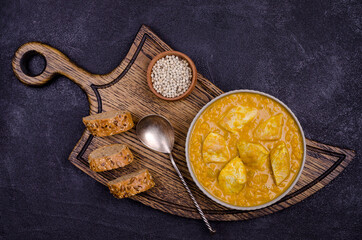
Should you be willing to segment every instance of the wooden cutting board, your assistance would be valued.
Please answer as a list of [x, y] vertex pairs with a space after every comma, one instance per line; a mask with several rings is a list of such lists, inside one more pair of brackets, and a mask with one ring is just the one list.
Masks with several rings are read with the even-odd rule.
[[[18, 49], [13, 59], [13, 69], [15, 74], [20, 81], [29, 85], [40, 85], [46, 83], [56, 74], [64, 75], [80, 86], [87, 94], [91, 114], [117, 109], [126, 109], [132, 112], [136, 122], [143, 116], [150, 114], [160, 114], [169, 119], [175, 130], [175, 139], [174, 156], [177, 164], [208, 219], [225, 221], [244, 220], [266, 215], [286, 208], [299, 202], [322, 188], [338, 175], [345, 168], [355, 155], [354, 151], [331, 146], [313, 141], [307, 139], [307, 157], [305, 167], [299, 181], [290, 193], [280, 201], [270, 207], [253, 211], [239, 211], [226, 208], [212, 201], [203, 194], [194, 183], [188, 171], [185, 159], [185, 141], [188, 128], [194, 117], [205, 104], [224, 92], [198, 73], [198, 82], [194, 91], [184, 100], [173, 102], [164, 101], [156, 97], [148, 88], [146, 78], [146, 72], [148, 64], [154, 56], [163, 51], [173, 50], [146, 26], [142, 26], [137, 34], [127, 55], [117, 68], [105, 75], [92, 74], [80, 68], [73, 63], [63, 54], [50, 46], [36, 42], [32, 42], [25, 44]], [[143, 146], [135, 134], [135, 129], [132, 130], [119, 135], [101, 138], [90, 135], [89, 131], [85, 130], [69, 157], [70, 162], [94, 179], [105, 185], [108, 181], [141, 168], [148, 168], [154, 177], [157, 186], [146, 192], [131, 198], [159, 210], [184, 217], [195, 218], [201, 218], [175, 172], [167, 155], [152, 151]], [[89, 153], [96, 148], [110, 143], [124, 143], [129, 145], [135, 156], [135, 161], [124, 168], [100, 173], [96, 173], [90, 170], [87, 160]], [[46, 66], [43, 72], [37, 76], [33, 76], [27, 71], [26, 62], [35, 53], [41, 54], [46, 59]]]

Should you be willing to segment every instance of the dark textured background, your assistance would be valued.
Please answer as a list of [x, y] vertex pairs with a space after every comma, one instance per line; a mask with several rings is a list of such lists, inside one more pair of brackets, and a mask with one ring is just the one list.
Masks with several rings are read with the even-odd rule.
[[[201, 221], [182, 218], [161, 212], [131, 200], [117, 200], [111, 196], [106, 188], [73, 166], [67, 159], [69, 154], [85, 129], [80, 118], [88, 114], [88, 105], [86, 97], [79, 87], [63, 76], [41, 88], [28, 87], [20, 83], [12, 73], [11, 60], [16, 49], [28, 41], [42, 41], [60, 50], [82, 67], [94, 73], [106, 73], [114, 69], [126, 54], [141, 24], [147, 24], [164, 40], [177, 50], [184, 52], [194, 60], [200, 72], [223, 90], [252, 89], [266, 92], [282, 100], [292, 109], [299, 119], [308, 138], [329, 144], [357, 150], [357, 156], [344, 172], [326, 187], [301, 203], [280, 212], [262, 218], [241, 222], [212, 222], [218, 233], [211, 238], [280, 239], [322, 238], [327, 239], [356, 239], [362, 236], [362, 167], [360, 158], [361, 144], [362, 108], [361, 18], [362, 8], [358, 1], [318, 2], [258, 1], [253, 3], [225, 2], [211, 2], [161, 3], [110, 1], [86, 1], [82, 3], [75, 1], [19, 1], [12, 0], [0, 2], [0, 113], [0, 238], [9, 239], [167, 239], [193, 239], [209, 237]], [[35, 62], [32, 67], [39, 68], [39, 64]]]

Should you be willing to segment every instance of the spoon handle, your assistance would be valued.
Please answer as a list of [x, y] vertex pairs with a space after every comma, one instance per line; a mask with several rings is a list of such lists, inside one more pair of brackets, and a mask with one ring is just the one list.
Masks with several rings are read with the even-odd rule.
[[211, 226], [205, 216], [202, 210], [198, 204], [196, 200], [190, 190], [185, 181], [176, 164], [173, 158], [172, 153], [168, 154], [170, 155], [171, 162], [183, 184], [193, 202], [199, 213], [201, 217], [206, 225], [208, 229], [211, 233], [215, 233], [216, 232]]

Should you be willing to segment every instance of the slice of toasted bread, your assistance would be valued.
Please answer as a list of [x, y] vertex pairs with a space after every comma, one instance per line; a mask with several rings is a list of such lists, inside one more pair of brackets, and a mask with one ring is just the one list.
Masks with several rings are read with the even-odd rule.
[[110, 111], [92, 115], [83, 118], [83, 122], [88, 129], [93, 135], [101, 137], [113, 135], [121, 133], [131, 129], [134, 125], [130, 112], [118, 110], [113, 110], [115, 111]]
[[96, 172], [106, 171], [126, 166], [133, 161], [133, 155], [129, 148], [125, 145], [121, 144], [110, 144], [112, 145], [107, 145], [96, 149], [89, 154], [88, 158], [90, 169]]
[[122, 198], [129, 197], [142, 192], [146, 191], [154, 186], [155, 184], [151, 175], [147, 169], [143, 169], [136, 172], [129, 174], [123, 176], [111, 181], [107, 184], [109, 188], [111, 193], [117, 198]]

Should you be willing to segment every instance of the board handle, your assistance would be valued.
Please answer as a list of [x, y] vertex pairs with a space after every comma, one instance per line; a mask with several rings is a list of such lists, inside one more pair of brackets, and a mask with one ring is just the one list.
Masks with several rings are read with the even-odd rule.
[[[100, 75], [92, 74], [74, 64], [68, 57], [58, 50], [48, 45], [38, 42], [30, 42], [23, 45], [16, 51], [12, 62], [13, 70], [18, 79], [25, 84], [30, 85], [42, 85], [51, 80], [54, 75], [58, 74], [66, 76], [80, 86], [84, 90], [89, 93], [91, 83], [96, 84], [102, 81], [102, 76]], [[45, 60], [45, 66], [42, 72], [37, 75], [32, 74], [27, 68], [27, 64], [30, 58], [39, 53]]]

